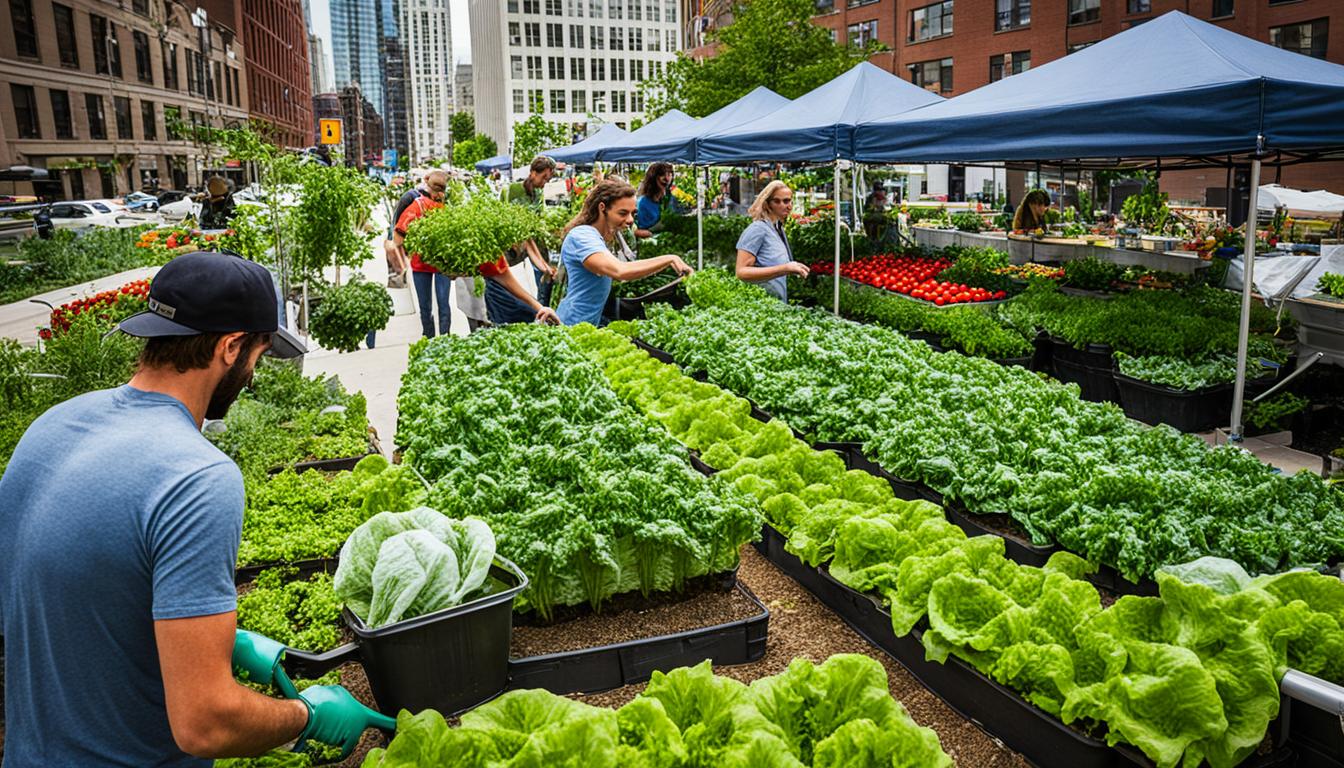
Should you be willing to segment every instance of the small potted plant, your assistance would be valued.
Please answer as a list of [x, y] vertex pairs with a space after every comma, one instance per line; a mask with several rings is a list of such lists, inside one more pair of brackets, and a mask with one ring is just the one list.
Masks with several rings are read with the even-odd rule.
[[343, 285], [329, 289], [324, 295], [321, 304], [313, 311], [310, 323], [310, 330], [313, 336], [322, 346], [344, 352], [356, 351], [361, 340], [366, 340], [372, 349], [375, 331], [384, 329], [393, 312], [392, 300], [384, 287], [368, 281], [357, 275], [354, 279]]

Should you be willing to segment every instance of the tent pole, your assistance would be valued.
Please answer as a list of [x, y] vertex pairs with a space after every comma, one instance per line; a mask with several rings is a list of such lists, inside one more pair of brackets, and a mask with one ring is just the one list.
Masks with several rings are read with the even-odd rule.
[[1241, 442], [1243, 435], [1243, 403], [1247, 362], [1250, 312], [1253, 284], [1258, 194], [1261, 169], [1261, 163], [1258, 157], [1252, 161], [1244, 252], [1243, 286], [1238, 341], [1237, 361], [1230, 438], [1232, 442]]
[[696, 175], [697, 199], [697, 270], [703, 269], [703, 222], [704, 194], [706, 183], [704, 178], [699, 172]]
[[834, 170], [834, 190], [835, 194], [834, 209], [835, 226], [834, 235], [834, 244], [835, 250], [834, 255], [833, 296], [834, 306], [833, 311], [836, 316], [840, 316], [840, 301], [841, 257], [840, 253], [841, 231], [840, 210], [841, 172], [840, 163], [837, 159]]

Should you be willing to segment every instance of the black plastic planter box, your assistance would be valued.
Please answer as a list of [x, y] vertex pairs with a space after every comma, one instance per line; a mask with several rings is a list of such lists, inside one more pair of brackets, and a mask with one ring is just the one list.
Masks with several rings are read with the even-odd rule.
[[1111, 369], [1113, 364], [1113, 354], [1110, 346], [1103, 344], [1087, 344], [1085, 348], [1079, 349], [1065, 339], [1051, 336], [1050, 340], [1053, 348], [1052, 353], [1052, 359], [1056, 362], [1063, 361], [1089, 367]]
[[994, 362], [1005, 367], [1014, 366], [1022, 367], [1027, 369], [1031, 369], [1034, 357], [1034, 355], [1026, 355], [1026, 356], [1006, 358], [989, 358]]
[[1147, 424], [1167, 424], [1182, 432], [1202, 432], [1224, 425], [1230, 417], [1233, 399], [1233, 385], [1229, 383], [1195, 390], [1180, 390], [1147, 382], [1124, 375], [1117, 370], [1113, 374], [1122, 407], [1128, 417]]
[[670, 283], [641, 296], [628, 298], [616, 298], [616, 316], [618, 320], [636, 320], [644, 317], [646, 305], [657, 303], [665, 303], [676, 309], [680, 309], [690, 304], [690, 300], [683, 287], [680, 278]]
[[1057, 349], [1053, 364], [1055, 377], [1063, 383], [1075, 383], [1080, 387], [1080, 398], [1094, 402], [1119, 402], [1119, 392], [1109, 363], [1105, 368], [1079, 364], [1059, 357]]
[[1033, 339], [1034, 352], [1032, 356], [1030, 368], [1034, 371], [1050, 373], [1053, 369], [1053, 354], [1054, 346], [1052, 338], [1046, 333], [1042, 331]]
[[1297, 768], [1344, 768], [1344, 729], [1338, 716], [1309, 704], [1285, 697], [1280, 717], [1286, 721], [1290, 743], [1297, 752]]
[[994, 535], [1003, 539], [1005, 543], [1005, 554], [1007, 558], [1019, 564], [1043, 568], [1051, 556], [1060, 549], [1055, 546], [1037, 546], [1032, 543], [983, 524], [983, 516], [971, 513], [959, 504], [946, 504], [945, 509], [948, 520], [959, 527], [970, 537], [985, 535]]
[[638, 338], [632, 338], [631, 340], [634, 345], [647, 353], [655, 359], [661, 362], [672, 365], [677, 365], [676, 360], [668, 353]]
[[235, 570], [235, 584], [240, 585], [255, 580], [262, 571], [274, 568], [288, 567], [296, 570], [295, 579], [306, 579], [316, 573], [327, 573], [334, 574], [338, 565], [338, 557], [333, 556], [328, 558], [316, 558], [287, 562], [277, 562], [237, 566]]
[[287, 650], [284, 666], [290, 674], [313, 678], [350, 661], [359, 661], [365, 670], [374, 697], [383, 713], [393, 715], [405, 708], [413, 712], [432, 707], [447, 716], [461, 713], [502, 693], [507, 688], [509, 669], [508, 652], [512, 627], [512, 604], [515, 596], [527, 587], [528, 579], [517, 566], [498, 556], [490, 571], [492, 577], [508, 585], [505, 589], [461, 605], [371, 630], [347, 609], [342, 612], [356, 641], [321, 655]]
[[654, 671], [664, 671], [697, 664], [707, 659], [716, 666], [742, 664], [758, 660], [765, 655], [769, 610], [740, 583], [733, 587], [743, 594], [759, 609], [759, 613], [747, 618], [700, 629], [569, 652], [542, 655], [509, 660], [508, 689], [540, 688], [559, 694], [600, 692], [648, 680]]

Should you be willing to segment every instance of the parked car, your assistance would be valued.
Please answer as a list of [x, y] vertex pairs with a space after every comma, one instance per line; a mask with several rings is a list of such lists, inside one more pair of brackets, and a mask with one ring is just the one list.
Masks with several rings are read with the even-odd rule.
[[99, 203], [106, 207], [113, 213], [129, 213], [130, 207], [124, 202], [122, 198], [112, 198], [110, 199], [97, 199], [85, 201], [91, 203]]
[[51, 205], [50, 212], [52, 224], [57, 228], [71, 228], [76, 229], [96, 226], [119, 227], [133, 226], [142, 222], [126, 215], [126, 211], [116, 211], [103, 200], [60, 202]]
[[190, 193], [178, 190], [167, 190], [160, 193], [158, 199], [158, 211], [167, 221], [180, 221], [188, 216], [199, 217], [200, 204], [193, 200]]
[[126, 195], [123, 199], [126, 206], [133, 212], [154, 212], [158, 210], [160, 204], [158, 198], [152, 195], [142, 192], [133, 192]]

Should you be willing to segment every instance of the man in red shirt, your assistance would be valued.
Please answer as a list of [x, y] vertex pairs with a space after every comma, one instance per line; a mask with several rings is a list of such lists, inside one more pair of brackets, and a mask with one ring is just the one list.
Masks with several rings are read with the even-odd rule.
[[[449, 297], [451, 278], [442, 274], [433, 266], [423, 261], [418, 253], [411, 253], [410, 258], [411, 270], [419, 307], [424, 337], [434, 337], [435, 331], [431, 302], [436, 300], [438, 311], [438, 334], [450, 334], [450, 310]], [[505, 257], [501, 254], [496, 262], [479, 265], [478, 272], [487, 279], [494, 280], [534, 311], [537, 320], [558, 326], [559, 321], [552, 309], [543, 305], [523, 288], [511, 271]], [[398, 249], [404, 249], [404, 238], [411, 223], [428, 212], [443, 205], [446, 187], [443, 183], [429, 183], [428, 194], [415, 199], [398, 218], [394, 231], [394, 242]]]

